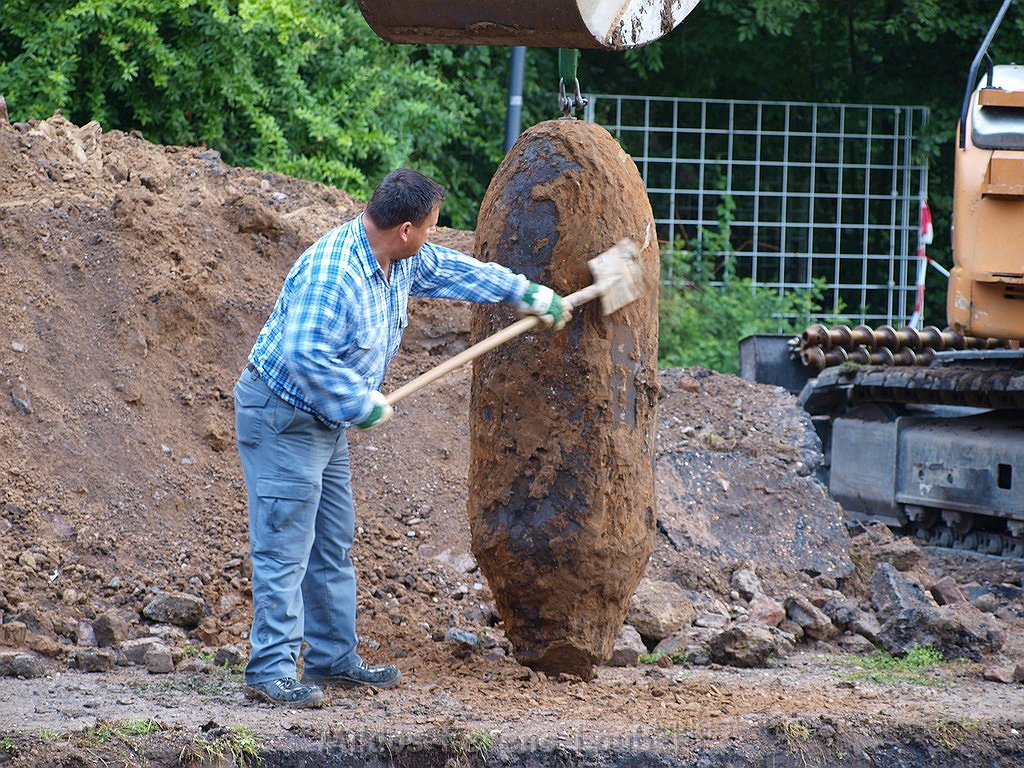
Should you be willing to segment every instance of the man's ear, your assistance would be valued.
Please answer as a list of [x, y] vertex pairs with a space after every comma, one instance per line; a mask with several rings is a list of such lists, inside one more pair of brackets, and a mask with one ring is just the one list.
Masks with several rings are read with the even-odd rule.
[[398, 227], [398, 232], [399, 236], [403, 242], [408, 241], [408, 234], [413, 226], [412, 222], [407, 221], [402, 223]]

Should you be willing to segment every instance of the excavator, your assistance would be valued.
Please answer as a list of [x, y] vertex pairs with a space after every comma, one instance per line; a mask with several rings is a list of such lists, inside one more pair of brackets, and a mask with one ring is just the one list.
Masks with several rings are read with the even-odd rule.
[[988, 48], [1013, 0], [1004, 0], [969, 69], [957, 131], [951, 241], [954, 261], [947, 288], [947, 328], [810, 326], [795, 340], [748, 336], [740, 345], [741, 376], [790, 388], [810, 415], [822, 442], [825, 460], [819, 471], [831, 494], [854, 519], [886, 522], [933, 545], [1010, 558], [1024, 558], [1024, 354], [1019, 346], [1024, 337], [1024, 66], [993, 63]]
[[[672, 31], [698, 5], [698, 0], [507, 0], [357, 0], [360, 11], [372, 30], [385, 41], [403, 44], [456, 44], [512, 46], [521, 54], [526, 47], [559, 48], [559, 101], [563, 116], [570, 117], [585, 105], [576, 75], [579, 48], [619, 51], [647, 45]], [[512, 56], [513, 71], [518, 68], [521, 89], [522, 56]], [[522, 97], [510, 93], [511, 100]], [[507, 137], [506, 150], [511, 144]]]

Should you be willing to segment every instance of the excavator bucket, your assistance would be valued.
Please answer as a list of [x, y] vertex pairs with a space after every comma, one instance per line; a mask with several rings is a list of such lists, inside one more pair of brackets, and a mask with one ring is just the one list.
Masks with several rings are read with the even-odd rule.
[[396, 43], [427, 44], [431, 43], [623, 50], [648, 44], [672, 31], [693, 9], [700, 0], [358, 0], [361, 12], [375, 33], [385, 40]]

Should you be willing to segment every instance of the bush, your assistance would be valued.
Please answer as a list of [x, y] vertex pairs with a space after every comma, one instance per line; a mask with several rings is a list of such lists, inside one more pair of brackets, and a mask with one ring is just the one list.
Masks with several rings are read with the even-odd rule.
[[428, 61], [414, 61], [410, 47], [388, 45], [373, 35], [353, 3], [310, 0], [90, 0], [5, 0], [0, 6], [0, 93], [6, 96], [13, 119], [47, 118], [57, 109], [78, 125], [96, 119], [107, 129], [139, 129], [154, 143], [188, 145], [205, 144], [220, 151], [228, 163], [266, 169], [337, 185], [355, 195], [366, 194], [383, 174], [401, 164], [415, 164], [426, 173], [437, 172], [425, 150], [454, 138], [474, 113], [467, 99]]
[[815, 288], [801, 292], [781, 292], [777, 289], [756, 286], [750, 278], [737, 276], [735, 253], [730, 242], [730, 225], [734, 203], [727, 195], [719, 209], [720, 226], [717, 232], [704, 231], [696, 248], [690, 250], [671, 248], [662, 250], [662, 282], [659, 311], [659, 366], [663, 368], [702, 366], [726, 373], [736, 373], [738, 369], [738, 343], [745, 336], [756, 333], [800, 333], [818, 310], [824, 291], [824, 282], [815, 283]]

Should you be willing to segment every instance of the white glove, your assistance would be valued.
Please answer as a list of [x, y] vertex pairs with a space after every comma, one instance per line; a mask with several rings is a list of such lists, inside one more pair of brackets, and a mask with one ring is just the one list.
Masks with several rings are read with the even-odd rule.
[[373, 404], [372, 408], [368, 416], [361, 422], [356, 424], [357, 428], [364, 430], [370, 430], [380, 426], [389, 420], [393, 414], [393, 410], [392, 406], [388, 404], [383, 394], [378, 391], [370, 391], [369, 396]]

